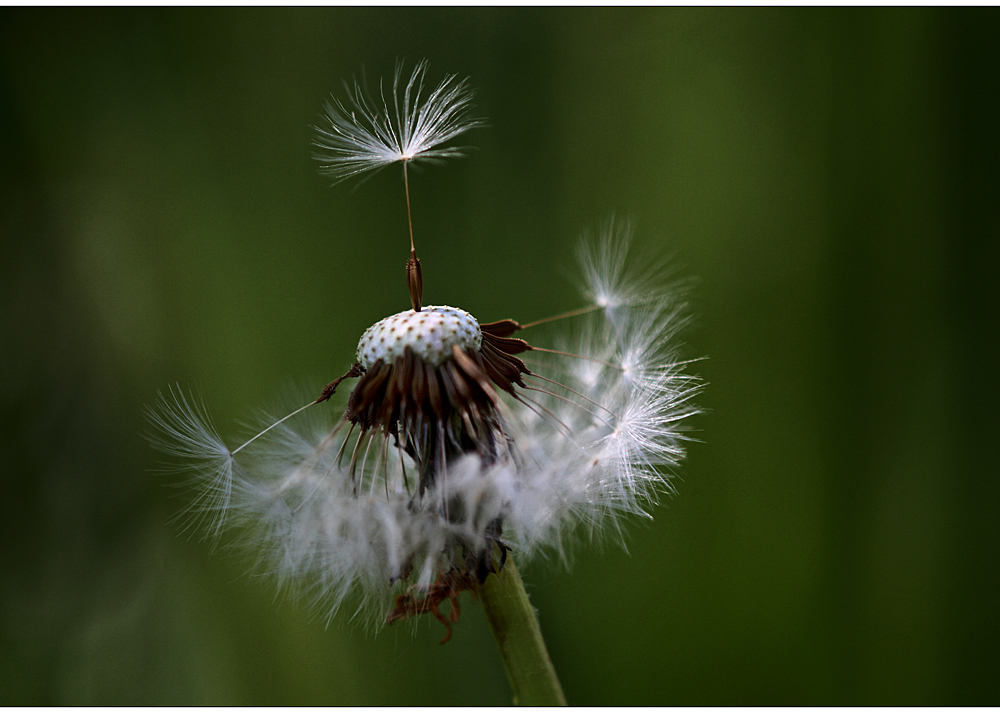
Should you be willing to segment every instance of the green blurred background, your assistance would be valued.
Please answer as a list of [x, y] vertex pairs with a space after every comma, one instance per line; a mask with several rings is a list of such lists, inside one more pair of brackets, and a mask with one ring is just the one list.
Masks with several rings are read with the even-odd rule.
[[357, 337], [369, 323], [408, 306], [401, 269], [405, 256], [405, 211], [398, 171], [333, 189], [317, 174], [309, 145], [322, 101], [364, 65], [370, 78], [391, 74], [396, 58], [430, 59], [433, 82], [450, 72], [470, 77], [489, 127], [467, 135], [474, 155], [414, 175], [413, 200], [427, 301], [459, 305], [486, 319], [542, 317], [580, 304], [571, 277], [578, 234], [614, 212], [636, 216], [640, 246], [662, 248], [697, 285], [684, 353], [710, 385], [676, 495], [628, 527], [628, 550], [579, 544], [572, 568], [536, 561], [524, 574], [571, 704], [1000, 704], [998, 362], [1000, 14], [993, 10], [448, 9], [0, 10], [0, 384], [3, 511], [0, 528], [0, 704], [505, 704], [507, 682], [478, 605], [467, 603], [453, 642], [439, 648], [436, 622], [370, 634], [338, 617], [329, 629], [242, 572], [242, 564], [178, 533], [170, 519], [189, 497], [150, 471], [159, 459], [142, 438], [142, 407], [172, 382], [200, 390], [224, 433], [293, 382], [315, 390], [350, 366]]

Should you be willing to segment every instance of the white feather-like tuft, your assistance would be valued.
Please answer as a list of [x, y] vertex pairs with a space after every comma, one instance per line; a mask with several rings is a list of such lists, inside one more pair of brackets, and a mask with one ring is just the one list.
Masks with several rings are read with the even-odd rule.
[[347, 102], [334, 98], [324, 106], [324, 126], [316, 127], [317, 135], [314, 144], [319, 150], [313, 156], [322, 163], [321, 171], [340, 180], [400, 161], [418, 161], [433, 162], [462, 155], [462, 148], [440, 146], [468, 130], [483, 125], [482, 121], [468, 116], [473, 94], [465, 80], [456, 81], [456, 75], [449, 75], [427, 96], [423, 97], [427, 63], [425, 59], [417, 64], [401, 92], [402, 64], [397, 64], [390, 102], [382, 85], [377, 99], [370, 97], [362, 85], [355, 80], [353, 88], [345, 82]]
[[169, 387], [166, 394], [159, 392], [156, 406], [146, 408], [146, 417], [156, 429], [145, 435], [155, 448], [179, 460], [164, 467], [167, 472], [187, 472], [193, 474], [192, 488], [196, 495], [191, 504], [180, 516], [186, 519], [185, 530], [203, 521], [208, 521], [207, 535], [215, 540], [225, 527], [230, 509], [233, 479], [234, 457], [218, 435], [205, 406], [197, 397], [185, 395], [179, 387]]

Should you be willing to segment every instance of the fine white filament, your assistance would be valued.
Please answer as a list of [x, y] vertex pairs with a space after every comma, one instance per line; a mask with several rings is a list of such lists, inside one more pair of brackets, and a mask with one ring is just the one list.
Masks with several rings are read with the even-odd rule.
[[321, 162], [321, 172], [340, 180], [398, 162], [433, 162], [462, 155], [462, 148], [438, 147], [473, 127], [483, 126], [483, 121], [467, 117], [473, 95], [465, 80], [456, 81], [456, 75], [448, 75], [429, 95], [423, 96], [427, 61], [420, 61], [402, 88], [402, 64], [397, 64], [391, 95], [387, 98], [385, 88], [380, 85], [378, 98], [372, 98], [357, 80], [352, 87], [345, 82], [348, 99], [347, 104], [334, 97], [325, 106], [324, 125], [317, 128], [317, 137], [313, 144], [319, 149], [313, 156]]

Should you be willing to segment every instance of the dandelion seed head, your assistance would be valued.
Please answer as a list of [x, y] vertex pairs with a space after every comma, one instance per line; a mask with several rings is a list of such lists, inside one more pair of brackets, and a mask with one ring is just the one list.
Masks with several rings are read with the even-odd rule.
[[[575, 533], [623, 542], [623, 516], [644, 516], [663, 493], [671, 493], [671, 471], [684, 456], [684, 436], [678, 425], [699, 411], [690, 401], [700, 388], [699, 379], [684, 373], [667, 340], [685, 316], [667, 292], [651, 299], [648, 282], [640, 295], [628, 281], [630, 262], [622, 260], [582, 263], [590, 284], [610, 285], [620, 298], [616, 310], [598, 310], [577, 318], [574, 333], [549, 342], [556, 352], [535, 351], [530, 343], [514, 338], [517, 322], [479, 323], [468, 311], [442, 306], [406, 311], [377, 322], [361, 336], [357, 356], [365, 371], [346, 401], [346, 411], [316, 408], [278, 425], [231, 457], [199, 409], [167, 404], [167, 439], [181, 440], [172, 450], [200, 456], [211, 484], [204, 503], [229, 513], [224, 526], [238, 528], [257, 559], [257, 568], [326, 617], [351, 600], [355, 616], [376, 624], [382, 622], [396, 592], [428, 587], [454, 567], [489, 569], [497, 544], [512, 547], [521, 560], [542, 555], [568, 561]], [[583, 255], [619, 255], [617, 246], [604, 245], [581, 251]], [[606, 226], [602, 240], [615, 242], [631, 236]], [[267, 415], [260, 426], [275, 422]]]

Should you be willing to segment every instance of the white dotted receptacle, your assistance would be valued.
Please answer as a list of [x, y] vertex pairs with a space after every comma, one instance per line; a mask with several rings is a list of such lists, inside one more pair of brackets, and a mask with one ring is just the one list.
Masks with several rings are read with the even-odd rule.
[[477, 351], [481, 348], [482, 335], [478, 322], [472, 315], [461, 309], [445, 306], [426, 306], [418, 312], [410, 310], [385, 318], [366, 330], [359, 341], [356, 354], [357, 361], [367, 369], [380, 360], [391, 365], [397, 357], [402, 356], [406, 347], [410, 347], [416, 355], [436, 368], [452, 357], [452, 347], [458, 346], [468, 351]]

